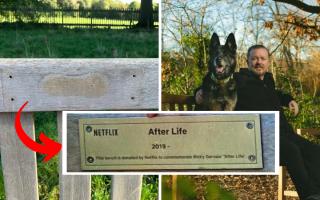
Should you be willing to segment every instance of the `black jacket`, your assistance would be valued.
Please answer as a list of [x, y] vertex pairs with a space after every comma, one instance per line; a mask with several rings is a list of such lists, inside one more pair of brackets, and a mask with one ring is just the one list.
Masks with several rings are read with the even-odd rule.
[[275, 85], [274, 80], [271, 73], [265, 73], [264, 80], [260, 80], [257, 75], [253, 73], [246, 68], [241, 68], [239, 72], [234, 73], [234, 77], [236, 81], [237, 87], [237, 91], [238, 99], [237, 104], [235, 110], [248, 111], [282, 111], [282, 106], [288, 106], [289, 102], [294, 99], [289, 95], [282, 93], [281, 91], [275, 90]]
[[284, 136], [293, 133], [293, 129], [289, 124], [285, 116], [283, 111], [282, 106], [288, 106], [289, 102], [294, 99], [290, 95], [282, 93], [281, 91], [275, 89], [275, 83], [273, 77], [271, 73], [266, 73], [263, 80], [260, 80], [258, 76], [253, 73], [246, 68], [241, 68], [239, 72], [234, 73], [234, 77], [236, 81], [237, 87], [237, 93], [238, 97], [236, 106], [235, 110], [240, 111], [280, 111], [280, 135]]

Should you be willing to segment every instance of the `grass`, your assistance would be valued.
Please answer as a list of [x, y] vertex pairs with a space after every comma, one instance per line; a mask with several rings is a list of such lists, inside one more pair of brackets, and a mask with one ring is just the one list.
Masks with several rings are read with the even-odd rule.
[[31, 29], [33, 28], [20, 29], [8, 28], [6, 29], [0, 28], [0, 57], [13, 58], [98, 58], [158, 58], [158, 28], [153, 31], [125, 30], [101, 29], [74, 29], [60, 28], [56, 29], [42, 28]]
[[141, 193], [141, 200], [157, 200], [158, 198], [158, 184], [159, 182], [158, 175], [150, 175], [146, 176], [143, 176], [143, 185]]
[[[38, 180], [39, 198], [45, 200], [45, 199], [52, 200], [59, 199], [59, 187], [58, 189], [59, 183], [58, 160], [58, 156], [56, 156], [46, 163], [42, 162], [44, 155], [40, 154], [37, 154], [37, 158]], [[34, 114], [36, 139], [38, 143], [42, 143], [38, 140], [40, 132], [44, 133], [50, 138], [56, 141], [58, 141], [57, 121], [57, 117], [56, 112], [38, 112]]]
[[111, 199], [110, 195], [111, 187], [111, 176], [92, 176], [91, 187], [92, 188], [91, 197], [92, 200], [109, 200]]

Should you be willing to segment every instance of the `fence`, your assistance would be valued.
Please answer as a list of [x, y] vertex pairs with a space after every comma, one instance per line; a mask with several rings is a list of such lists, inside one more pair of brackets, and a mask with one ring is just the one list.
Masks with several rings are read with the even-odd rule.
[[[25, 100], [29, 100], [28, 104], [21, 116], [21, 122], [24, 129], [31, 138], [35, 138], [33, 117], [31, 112], [42, 111], [58, 111], [58, 131], [61, 143], [62, 123], [62, 110], [85, 110], [144, 109], [158, 109], [158, 74], [157, 59], [79, 59], [0, 59], [0, 124], [1, 130], [0, 139], [1, 155], [5, 188], [6, 198], [10, 200], [32, 200], [39, 199], [37, 173], [36, 154], [24, 146], [16, 135], [14, 125], [15, 113]], [[60, 170], [59, 174], [60, 190], [60, 199], [74, 200], [83, 199], [90, 199], [91, 194], [90, 187], [91, 176], [62, 175], [60, 155]], [[112, 176], [112, 191], [111, 200], [135, 200], [140, 199], [142, 176]]]
[[[70, 27], [89, 27], [93, 28], [100, 27], [114, 28], [116, 27], [121, 28], [134, 26], [138, 22], [140, 14], [139, 10], [123, 9], [111, 9], [107, 10], [89, 9], [44, 9], [40, 10], [26, 9], [22, 9], [18, 10], [0, 10], [1, 15], [0, 18], [0, 23], [11, 24], [18, 22], [22, 22], [32, 24], [37, 24], [57, 26]], [[158, 9], [153, 11], [154, 26], [158, 26]]]

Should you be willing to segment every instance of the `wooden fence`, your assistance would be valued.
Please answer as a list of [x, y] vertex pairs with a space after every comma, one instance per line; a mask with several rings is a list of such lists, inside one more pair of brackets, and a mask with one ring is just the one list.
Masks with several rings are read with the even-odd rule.
[[[130, 27], [134, 26], [138, 22], [140, 14], [139, 10], [123, 9], [110, 9], [106, 10], [94, 9], [47, 9], [35, 10], [31, 9], [9, 10], [2, 9], [0, 12], [0, 23], [7, 24], [12, 24], [20, 21], [21, 22], [32, 24], [37, 24], [58, 26], [69, 27], [91, 27], [89, 28], [104, 27], [110, 28], [119, 27]], [[154, 26], [158, 26], [158, 10], [154, 10], [153, 13], [154, 22]]]
[[[0, 59], [0, 139], [1, 155], [6, 197], [9, 200], [32, 200], [39, 199], [37, 173], [36, 154], [24, 146], [16, 135], [14, 125], [15, 113], [24, 101], [30, 101], [21, 116], [21, 122], [24, 129], [31, 138], [35, 139], [34, 124], [32, 112], [41, 111], [58, 111], [58, 132], [61, 143], [62, 123], [62, 110], [120, 110], [158, 109], [158, 59], [30, 59]], [[60, 156], [59, 180], [60, 184], [60, 199], [73, 200], [83, 200], [90, 199], [91, 193], [91, 179], [89, 175], [62, 175], [61, 160]], [[142, 177], [137, 175], [131, 176], [112, 176], [112, 191], [111, 200], [136, 200], [140, 198]]]

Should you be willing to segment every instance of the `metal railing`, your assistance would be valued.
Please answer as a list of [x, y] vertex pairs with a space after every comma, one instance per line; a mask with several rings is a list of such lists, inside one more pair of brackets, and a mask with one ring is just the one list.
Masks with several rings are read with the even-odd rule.
[[[114, 27], [123, 28], [129, 28], [133, 26], [138, 23], [140, 12], [139, 10], [123, 9], [110, 9], [106, 10], [96, 9], [33, 9], [6, 10], [1, 9], [0, 12], [0, 23], [5, 24], [23, 23], [34, 24], [51, 25], [67, 27], [86, 27], [95, 28], [99, 27], [116, 28]], [[158, 10], [153, 10], [153, 16], [154, 26], [158, 26]]]

